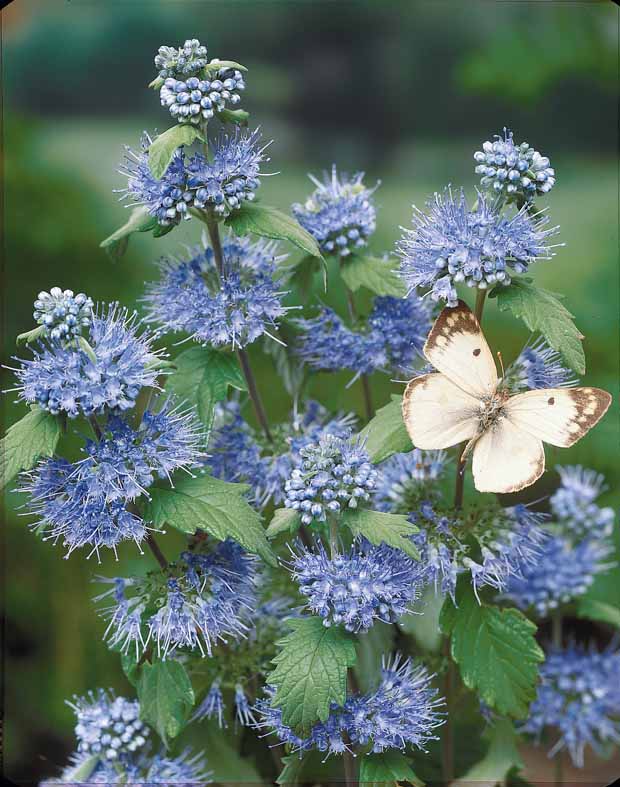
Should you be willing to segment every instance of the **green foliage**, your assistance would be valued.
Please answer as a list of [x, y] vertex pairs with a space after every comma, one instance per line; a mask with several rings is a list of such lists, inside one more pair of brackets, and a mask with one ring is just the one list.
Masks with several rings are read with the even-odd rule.
[[392, 259], [386, 260], [370, 256], [361, 256], [354, 254], [342, 263], [340, 271], [343, 280], [350, 290], [355, 291], [363, 287], [380, 296], [404, 297], [407, 292], [407, 288], [402, 279], [395, 270], [397, 262]]
[[351, 634], [338, 627], [326, 628], [319, 617], [309, 617], [289, 620], [289, 625], [292, 631], [279, 642], [280, 651], [273, 660], [276, 666], [267, 679], [267, 683], [276, 687], [273, 705], [282, 709], [282, 721], [302, 736], [308, 735], [313, 724], [327, 719], [331, 704], [343, 705], [346, 699], [347, 687], [347, 668], [353, 666], [356, 660], [355, 641]]
[[315, 750], [310, 750], [302, 754], [292, 753], [282, 758], [284, 768], [276, 780], [277, 785], [286, 785], [290, 787], [301, 784], [330, 784], [342, 780], [342, 760], [338, 757], [329, 757], [326, 761], [322, 752]]
[[620, 608], [608, 602], [584, 596], [578, 601], [577, 608], [577, 614], [579, 617], [602, 622], [620, 630]]
[[296, 220], [273, 207], [245, 201], [238, 210], [231, 213], [226, 220], [226, 225], [232, 228], [236, 234], [242, 236], [251, 233], [272, 239], [289, 241], [307, 254], [319, 258], [323, 257], [316, 241]]
[[96, 754], [80, 763], [73, 769], [68, 772], [65, 776], [65, 780], [69, 783], [88, 783], [89, 778], [93, 773], [100, 759]]
[[464, 782], [483, 782], [504, 784], [509, 772], [514, 769], [523, 769], [523, 764], [517, 746], [517, 736], [512, 723], [507, 719], [498, 719], [486, 731], [484, 736], [489, 742], [489, 748], [484, 758], [473, 766], [460, 778]]
[[148, 161], [151, 172], [155, 178], [160, 179], [164, 175], [178, 148], [182, 146], [188, 146], [197, 140], [204, 141], [201, 130], [198, 126], [190, 123], [178, 123], [156, 137], [148, 148]]
[[517, 318], [522, 320], [531, 331], [540, 332], [545, 338], [551, 347], [558, 351], [568, 366], [579, 375], [585, 374], [585, 356], [582, 344], [583, 336], [573, 322], [573, 315], [567, 310], [553, 293], [533, 285], [527, 278], [514, 279], [508, 287], [498, 286], [490, 293], [490, 297], [497, 297], [498, 305], [501, 311], [510, 310]]
[[347, 509], [342, 516], [342, 521], [350, 529], [354, 536], [362, 536], [375, 545], [385, 544], [400, 549], [414, 559], [419, 559], [419, 552], [409, 537], [418, 532], [418, 528], [408, 520], [406, 515], [393, 514], [363, 509]]
[[16, 343], [18, 346], [22, 344], [29, 344], [36, 341], [40, 339], [45, 335], [46, 331], [45, 325], [40, 325], [35, 328], [27, 332], [22, 333], [18, 335], [16, 339]]
[[365, 447], [373, 463], [380, 463], [394, 454], [411, 451], [413, 446], [402, 418], [402, 396], [392, 395], [390, 403], [378, 409], [375, 415], [360, 433], [360, 437], [365, 443]]
[[213, 771], [213, 780], [221, 785], [232, 784], [261, 784], [262, 780], [253, 762], [247, 757], [241, 756], [240, 749], [242, 744], [240, 731], [230, 727], [224, 734], [215, 720], [206, 720], [201, 723], [201, 743], [208, 757], [208, 764], [209, 770]]
[[313, 283], [315, 275], [320, 272], [322, 273], [324, 290], [327, 291], [328, 266], [324, 258], [313, 255], [307, 255], [293, 265], [285, 268], [290, 286], [294, 290], [304, 304], [308, 302], [313, 290]]
[[367, 784], [376, 787], [383, 784], [394, 785], [401, 781], [406, 781], [417, 787], [423, 787], [423, 783], [416, 775], [412, 769], [406, 756], [402, 752], [392, 749], [380, 753], [370, 754], [360, 757], [360, 767], [359, 780], [360, 784]]
[[206, 65], [203, 70], [208, 75], [212, 75], [216, 74], [223, 69], [234, 69], [243, 72], [247, 72], [248, 68], [235, 61], [229, 60], [212, 59], [214, 60]]
[[139, 680], [139, 661], [135, 649], [130, 649], [125, 653], [121, 653], [121, 667], [127, 679], [132, 686], [136, 687]]
[[182, 479], [174, 488], [151, 488], [151, 499], [145, 507], [145, 517], [157, 527], [167, 524], [187, 534], [193, 534], [200, 528], [221, 541], [231, 537], [247, 550], [260, 556], [267, 562], [275, 566], [277, 561], [265, 535], [260, 516], [249, 504], [245, 496], [249, 489], [248, 485], [225, 482], [210, 476]]
[[232, 110], [228, 109], [224, 109], [217, 112], [218, 119], [223, 123], [233, 123], [242, 126], [248, 126], [249, 113], [242, 109]]
[[517, 609], [503, 609], [478, 602], [469, 584], [461, 583], [457, 591], [457, 606], [448, 599], [444, 604], [440, 618], [440, 624], [443, 632], [451, 637], [451, 656], [459, 666], [463, 681], [468, 688], [476, 690], [484, 702], [502, 714], [521, 719], [527, 716], [529, 706], [535, 697], [538, 677], [538, 664], [544, 660], [544, 655], [535, 639], [536, 626]]
[[0, 442], [0, 489], [4, 489], [17, 475], [20, 471], [32, 468], [40, 457], [49, 457], [53, 455], [60, 437], [61, 431], [59, 419], [47, 412], [35, 406], [24, 417], [10, 427]]
[[284, 508], [280, 508], [275, 511], [272, 519], [266, 531], [267, 538], [272, 539], [283, 533], [293, 534], [298, 530], [301, 525], [301, 518], [299, 512], [292, 509]]
[[148, 209], [144, 206], [140, 206], [133, 209], [127, 222], [108, 237], [100, 243], [100, 247], [105, 249], [112, 259], [118, 259], [124, 255], [127, 249], [130, 236], [135, 233], [148, 232], [156, 230], [159, 226], [156, 217], [149, 214]]
[[380, 673], [382, 656], [392, 652], [396, 633], [395, 626], [378, 621], [367, 631], [357, 635], [357, 659], [354, 668], [355, 675], [361, 692], [364, 693], [376, 689], [377, 677]]
[[226, 399], [229, 387], [242, 391], [248, 389], [236, 359], [233, 355], [208, 348], [195, 346], [181, 353], [175, 360], [176, 371], [167, 378], [166, 388], [181, 400], [196, 407], [198, 415], [209, 433], [212, 427], [216, 402]]
[[185, 668], [180, 662], [171, 660], [143, 664], [140, 680], [137, 685], [137, 692], [140, 703], [141, 719], [155, 729], [167, 747], [170, 738], [177, 737], [185, 725], [195, 701], [195, 697], [189, 677]]

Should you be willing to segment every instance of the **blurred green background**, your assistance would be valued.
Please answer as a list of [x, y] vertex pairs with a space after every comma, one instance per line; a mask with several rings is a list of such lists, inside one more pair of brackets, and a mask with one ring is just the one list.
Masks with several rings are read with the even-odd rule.
[[[553, 160], [559, 180], [546, 203], [566, 245], [553, 261], [533, 268], [538, 283], [564, 293], [585, 337], [589, 383], [618, 392], [618, 175], [616, 163], [618, 9], [610, 3], [432, 2], [249, 1], [16, 0], [3, 11], [5, 210], [4, 332], [7, 358], [14, 353], [13, 336], [31, 327], [31, 304], [38, 291], [56, 285], [85, 291], [96, 299], [133, 303], [154, 273], [153, 260], [199, 238], [200, 226], [192, 221], [159, 241], [140, 236], [132, 240], [127, 257], [113, 265], [97, 244], [127, 216], [111, 190], [124, 184], [117, 170], [125, 144], [137, 145], [142, 129], [165, 129], [170, 123], [155, 94], [145, 88], [154, 75], [152, 58], [160, 44], [178, 45], [187, 37], [198, 37], [215, 57], [238, 60], [250, 68], [243, 105], [273, 144], [271, 170], [281, 174], [264, 180], [260, 198], [285, 210], [311, 190], [305, 175], [337, 164], [342, 170], [366, 170], [369, 183], [380, 178], [378, 229], [372, 245], [375, 252], [389, 250], [410, 218], [411, 208], [448, 183], [474, 190], [473, 151], [505, 125]], [[126, 690], [117, 658], [100, 641], [104, 627], [91, 603], [93, 573], [111, 574], [145, 565], [131, 545], [120, 550], [121, 567], [108, 560], [100, 567], [76, 553], [65, 563], [62, 548], [36, 540], [19, 514], [17, 494], [7, 496], [5, 627], [5, 761], [7, 774], [20, 783], [53, 774], [72, 746], [72, 714], [63, 699], [99, 685]], [[561, 455], [562, 462], [582, 462], [607, 474], [607, 502], [618, 505], [618, 419], [617, 406], [585, 441]], [[507, 360], [514, 356], [528, 337], [526, 329], [490, 303], [485, 318], [487, 335]], [[358, 386], [346, 391], [347, 375], [318, 377], [310, 390], [329, 407], [362, 410]], [[291, 402], [273, 382], [272, 362], [253, 351], [270, 416], [284, 420]], [[381, 405], [398, 386], [373, 379], [374, 399]], [[617, 575], [597, 588], [604, 597], [618, 590]], [[6, 415], [9, 424], [23, 414], [7, 396]], [[551, 472], [536, 492], [539, 496], [555, 482]]]

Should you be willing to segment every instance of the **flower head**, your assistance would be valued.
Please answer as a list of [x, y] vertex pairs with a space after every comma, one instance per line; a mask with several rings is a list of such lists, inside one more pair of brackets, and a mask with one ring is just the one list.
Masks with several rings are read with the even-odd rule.
[[135, 315], [113, 304], [105, 311], [93, 316], [88, 339], [91, 352], [74, 344], [65, 346], [52, 342], [44, 344], [33, 350], [34, 359], [20, 359], [21, 365], [17, 372], [19, 397], [29, 404], [35, 404], [53, 414], [66, 413], [70, 418], [109, 411], [119, 412], [132, 408], [141, 389], [146, 386], [157, 387], [159, 357], [152, 347], [153, 337], [147, 333], [138, 333], [140, 325]]
[[316, 543], [314, 550], [299, 546], [292, 559], [289, 569], [293, 579], [298, 583], [300, 594], [306, 598], [309, 611], [322, 617], [325, 626], [342, 625], [348, 631], [356, 632], [368, 630], [377, 620], [391, 624], [408, 611], [418, 595], [420, 587], [425, 578], [422, 563], [413, 560], [400, 550], [385, 545], [375, 546], [366, 541], [355, 542], [350, 550], [329, 558], [321, 542]]
[[525, 347], [517, 358], [506, 371], [504, 383], [509, 390], [516, 393], [524, 390], [533, 389], [568, 387], [575, 385], [578, 381], [573, 375], [571, 371], [563, 365], [560, 354], [546, 343], [544, 339], [540, 338], [535, 342]]
[[207, 65], [207, 50], [206, 46], [201, 45], [198, 39], [189, 39], [184, 42], [183, 46], [178, 48], [166, 46], [160, 46], [158, 52], [154, 59], [155, 66], [158, 70], [161, 78], [184, 76], [197, 73]]
[[82, 293], [74, 294], [72, 290], [62, 290], [58, 287], [52, 287], [49, 293], [45, 291], [39, 293], [34, 303], [34, 311], [33, 316], [37, 324], [44, 326], [46, 335], [53, 341], [57, 341], [71, 339], [81, 334], [85, 328], [90, 328], [92, 321], [93, 300]]
[[564, 603], [569, 602], [585, 593], [594, 581], [596, 575], [607, 570], [612, 565], [608, 562], [612, 549], [606, 542], [587, 538], [574, 545], [564, 537], [554, 537], [547, 540], [542, 552], [535, 561], [522, 565], [517, 573], [510, 577], [503, 596], [524, 610], [533, 608], [539, 616], [544, 616]]
[[123, 653], [134, 647], [137, 655], [153, 640], [159, 656], [164, 658], [179, 649], [197, 650], [203, 655], [211, 655], [213, 646], [220, 642], [245, 636], [256, 600], [255, 583], [255, 560], [233, 541], [226, 540], [207, 553], [195, 551], [182, 553], [180, 560], [171, 569], [171, 574], [167, 579], [159, 571], [145, 578], [99, 579], [113, 586], [95, 599], [100, 601], [111, 597], [112, 603], [102, 611], [110, 621], [104, 636], [110, 647], [119, 647]]
[[372, 189], [366, 188], [363, 183], [363, 173], [358, 173], [352, 176], [345, 174], [338, 175], [335, 164], [330, 174], [325, 172], [322, 183], [311, 174], [310, 178], [317, 188], [303, 204], [296, 203], [292, 207], [293, 214], [298, 221], [317, 241], [323, 253], [344, 257], [365, 246], [370, 235], [376, 230], [376, 212], [372, 195], [377, 186]]
[[617, 678], [620, 671], [620, 651], [612, 646], [601, 653], [592, 646], [587, 650], [581, 646], [571, 645], [564, 649], [551, 650], [540, 669], [541, 680], [536, 698], [530, 708], [528, 719], [521, 725], [520, 732], [529, 733], [539, 738], [545, 729], [551, 727], [560, 736], [549, 754], [554, 756], [563, 749], [567, 749], [575, 765], [582, 768], [584, 764], [584, 749], [589, 745], [601, 754], [608, 742], [620, 744], [620, 683]]
[[241, 97], [238, 91], [245, 90], [245, 82], [242, 74], [238, 69], [224, 67], [202, 78], [197, 76], [181, 79], [170, 77], [166, 78], [160, 90], [160, 98], [161, 104], [169, 109], [170, 114], [180, 122], [189, 122], [197, 124], [208, 120], [213, 117], [216, 111], [220, 112], [225, 109], [227, 101], [234, 106], [240, 102]]
[[515, 144], [512, 131], [505, 128], [503, 137], [496, 134], [494, 142], [488, 141], [484, 142], [482, 151], [478, 151], [473, 155], [476, 162], [475, 173], [481, 175], [480, 185], [484, 188], [513, 200], [520, 200], [532, 201], [537, 195], [548, 193], [555, 184], [555, 172], [547, 158], [524, 142], [519, 145]]
[[267, 686], [267, 699], [258, 701], [257, 708], [262, 717], [259, 726], [271, 729], [282, 743], [290, 744], [293, 751], [301, 752], [316, 749], [327, 754], [342, 754], [353, 746], [369, 746], [373, 753], [395, 748], [400, 749], [410, 746], [423, 749], [426, 743], [435, 737], [433, 731], [444, 722], [438, 708], [444, 703], [430, 683], [432, 678], [424, 666], [414, 666], [410, 659], [403, 660], [398, 655], [383, 660], [379, 687], [374, 691], [349, 697], [342, 707], [332, 703], [330, 714], [325, 722], [317, 722], [307, 737], [301, 738], [282, 722], [282, 711], [271, 704], [275, 691]]
[[328, 512], [339, 513], [343, 507], [356, 508], [360, 502], [365, 502], [369, 500], [374, 491], [377, 473], [371, 463], [368, 455], [361, 444], [353, 439], [325, 433], [318, 441], [300, 449], [299, 459], [285, 484], [285, 506], [301, 512], [302, 524], [310, 524], [314, 521], [325, 521]]
[[550, 499], [551, 509], [562, 533], [573, 538], [591, 537], [596, 538], [605, 538], [611, 535], [615, 518], [615, 511], [609, 507], [599, 507], [595, 502], [605, 488], [603, 475], [579, 466], [556, 467], [561, 477], [561, 485]]
[[414, 208], [413, 230], [405, 230], [396, 250], [401, 258], [401, 274], [410, 289], [421, 287], [429, 290], [432, 300], [445, 300], [449, 306], [457, 305], [456, 283], [463, 282], [469, 286], [484, 289], [496, 283], [509, 285], [511, 272], [519, 274], [527, 271], [530, 264], [540, 259], [549, 259], [554, 255], [547, 240], [556, 233], [558, 228], [545, 228], [550, 219], [540, 214], [531, 215], [525, 206], [510, 218], [501, 215], [483, 194], [479, 194], [476, 209], [468, 209], [463, 191], [456, 197], [448, 187], [443, 195], [437, 194], [429, 204], [430, 212], [426, 214]]
[[432, 495], [433, 485], [443, 474], [447, 460], [446, 451], [424, 451], [416, 448], [407, 453], [395, 454], [380, 465], [375, 499], [377, 507], [381, 510], [404, 514], [408, 514], [423, 500]]
[[279, 288], [277, 281], [277, 266], [285, 257], [276, 255], [276, 243], [227, 237], [222, 244], [224, 270], [218, 275], [213, 251], [203, 238], [203, 245], [191, 250], [189, 259], [164, 258], [160, 264], [161, 274], [160, 279], [148, 287], [145, 300], [149, 309], [147, 320], [162, 325], [169, 330], [187, 333], [198, 342], [215, 346], [230, 345], [234, 348], [245, 347], [272, 329], [277, 329], [277, 322], [290, 308], [282, 305], [282, 298], [286, 293]]

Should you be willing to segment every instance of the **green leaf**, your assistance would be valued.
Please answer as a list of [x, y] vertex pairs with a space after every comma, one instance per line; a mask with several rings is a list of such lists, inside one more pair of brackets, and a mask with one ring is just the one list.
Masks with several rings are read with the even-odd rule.
[[332, 703], [342, 706], [346, 700], [347, 684], [347, 668], [353, 666], [356, 660], [355, 641], [352, 635], [338, 627], [326, 628], [319, 617], [311, 617], [289, 620], [289, 626], [293, 631], [276, 644], [282, 648], [273, 660], [276, 665], [267, 682], [277, 688], [272, 704], [282, 709], [282, 722], [303, 736], [308, 735], [313, 724], [318, 720], [326, 721]]
[[599, 621], [620, 629], [620, 609], [612, 604], [586, 596], [579, 600], [577, 606], [577, 613], [578, 617]]
[[583, 336], [573, 322], [573, 315], [567, 310], [553, 293], [535, 286], [527, 279], [514, 279], [510, 285], [495, 287], [490, 295], [497, 298], [500, 310], [510, 310], [515, 316], [523, 321], [530, 330], [541, 332], [551, 347], [558, 351], [568, 366], [579, 375], [585, 374], [585, 356], [582, 344]]
[[357, 635], [357, 658], [354, 670], [361, 692], [365, 693], [376, 688], [376, 676], [380, 674], [382, 655], [392, 652], [396, 630], [394, 626], [378, 621], [369, 629], [365, 632]]
[[274, 340], [269, 336], [264, 335], [263, 349], [266, 354], [272, 357], [276, 371], [287, 392], [294, 400], [298, 399], [302, 388], [305, 376], [304, 366], [300, 361], [298, 355], [293, 351], [294, 337], [289, 325], [283, 320], [279, 325], [275, 335], [285, 342], [285, 346]]
[[246, 390], [246, 384], [236, 359], [233, 355], [203, 347], [192, 347], [179, 355], [175, 360], [176, 371], [167, 378], [166, 388], [181, 400], [196, 407], [200, 419], [210, 432], [212, 426], [216, 402], [226, 399], [229, 386], [241, 390]]
[[10, 427], [0, 442], [0, 489], [4, 489], [17, 475], [20, 471], [32, 468], [40, 457], [51, 457], [54, 453], [61, 434], [61, 429], [58, 419], [49, 413], [37, 407], [33, 407], [24, 417]]
[[365, 443], [365, 448], [374, 464], [380, 463], [394, 454], [406, 452], [413, 450], [413, 445], [405, 427], [402, 416], [402, 396], [392, 395], [392, 401], [388, 404], [377, 410], [376, 414], [360, 433], [360, 437]]
[[301, 518], [299, 512], [292, 509], [285, 508], [281, 508], [274, 511], [273, 517], [266, 531], [267, 538], [272, 539], [283, 533], [287, 532], [292, 535], [298, 530], [301, 525]]
[[190, 123], [179, 123], [155, 137], [148, 150], [148, 162], [152, 175], [159, 180], [165, 173], [177, 149], [182, 146], [188, 146], [197, 140], [204, 141], [201, 130], [198, 126]]
[[407, 293], [407, 287], [401, 278], [395, 270], [397, 263], [393, 260], [384, 260], [376, 257], [353, 255], [342, 263], [340, 270], [343, 281], [353, 291], [357, 291], [361, 286], [380, 296], [404, 297]]
[[423, 787], [424, 783], [416, 776], [404, 754], [394, 749], [389, 749], [381, 753], [369, 754], [360, 757], [360, 764], [359, 783], [371, 785], [373, 787], [384, 784], [394, 785], [401, 781], [408, 781], [416, 787]]
[[486, 783], [492, 787], [496, 784], [504, 784], [509, 771], [514, 768], [521, 769], [523, 765], [517, 746], [517, 736], [512, 723], [507, 719], [498, 719], [487, 731], [485, 736], [489, 741], [489, 748], [484, 758], [469, 769], [463, 776], [459, 777], [459, 781], [473, 783]]
[[216, 73], [223, 69], [235, 69], [243, 72], [247, 72], [248, 68], [241, 64], [230, 60], [220, 60], [216, 58], [206, 65], [203, 70], [207, 73]]
[[247, 126], [250, 117], [249, 112], [241, 109], [234, 110], [224, 109], [216, 112], [217, 118], [223, 123], [233, 123], [242, 126]]
[[276, 784], [291, 787], [302, 784], [307, 785], [323, 784], [328, 785], [342, 781], [342, 760], [338, 757], [331, 757], [326, 760], [324, 753], [316, 750], [305, 751], [302, 756], [296, 752], [282, 757], [284, 768], [276, 780]]
[[346, 509], [342, 516], [343, 523], [347, 525], [354, 536], [362, 536], [375, 545], [385, 544], [400, 549], [414, 559], [419, 559], [419, 552], [409, 537], [418, 532], [418, 528], [407, 520], [407, 515], [393, 514], [363, 509]]
[[313, 291], [313, 283], [315, 274], [321, 271], [323, 279], [323, 289], [327, 292], [328, 267], [324, 258], [311, 255], [307, 255], [293, 265], [283, 268], [284, 272], [288, 278], [288, 284], [295, 291], [303, 304], [307, 303], [311, 296]]
[[316, 241], [295, 219], [281, 212], [275, 208], [245, 201], [238, 210], [233, 211], [226, 220], [227, 226], [231, 227], [236, 234], [243, 236], [249, 232], [264, 237], [289, 241], [311, 256], [321, 258], [322, 256]]
[[440, 617], [440, 625], [445, 634], [451, 634], [451, 656], [459, 666], [463, 681], [467, 687], [477, 691], [483, 701], [501, 714], [520, 719], [527, 717], [529, 706], [535, 697], [538, 677], [538, 664], [544, 660], [544, 655], [535, 639], [536, 626], [516, 609], [503, 609], [478, 603], [470, 585], [462, 585], [457, 592], [457, 607], [447, 598]]
[[160, 90], [166, 80], [162, 76], [157, 76], [148, 84], [148, 88], [156, 90]]
[[132, 234], [140, 232], [147, 232], [155, 229], [158, 225], [157, 218], [149, 214], [146, 206], [141, 206], [133, 209], [127, 222], [107, 238], [100, 243], [100, 247], [105, 249], [112, 258], [117, 259], [123, 256], [127, 249], [129, 238]]
[[230, 483], [208, 476], [181, 480], [173, 489], [151, 488], [151, 499], [145, 507], [145, 518], [158, 527], [167, 524], [185, 533], [192, 534], [199, 528], [222, 541], [229, 537], [236, 541], [247, 550], [260, 556], [271, 565], [277, 566], [277, 560], [267, 540], [260, 516], [249, 504], [245, 497], [250, 487], [244, 484]]
[[140, 714], [142, 719], [156, 730], [167, 747], [169, 739], [177, 737], [184, 727], [195, 700], [193, 689], [185, 667], [179, 662], [171, 660], [143, 664], [137, 691], [140, 704]]
[[40, 325], [35, 328], [27, 332], [18, 335], [16, 339], [16, 343], [18, 346], [22, 344], [28, 344], [32, 342], [36, 341], [44, 336], [46, 332], [46, 326]]
[[406, 614], [399, 619], [398, 626], [404, 633], [414, 638], [417, 645], [428, 653], [435, 653], [439, 651], [442, 641], [441, 632], [439, 628], [439, 619], [444, 600], [443, 595], [432, 584], [428, 584], [421, 597], [414, 607], [412, 614]]
[[63, 774], [63, 782], [76, 784], [81, 783], [88, 783], [90, 777], [93, 773], [100, 760], [99, 756], [93, 754], [93, 756], [82, 762], [73, 769]]
[[130, 649], [125, 653], [121, 653], [121, 664], [123, 672], [131, 685], [136, 687], [139, 679], [138, 673], [139, 669], [139, 660], [136, 654], [135, 650]]
[[202, 747], [208, 754], [208, 769], [213, 771], [213, 781], [221, 785], [261, 784], [262, 780], [252, 760], [240, 755], [242, 727], [239, 731], [232, 726], [225, 730], [220, 729], [216, 720], [206, 720], [200, 726], [200, 734]]

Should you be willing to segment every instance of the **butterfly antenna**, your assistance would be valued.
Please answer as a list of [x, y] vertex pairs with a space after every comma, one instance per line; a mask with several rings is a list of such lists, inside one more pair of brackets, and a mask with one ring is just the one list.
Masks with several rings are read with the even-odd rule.
[[501, 368], [502, 374], [502, 378], [506, 377], [505, 376], [505, 371], [501, 351], [497, 351], [497, 355], [499, 363]]

